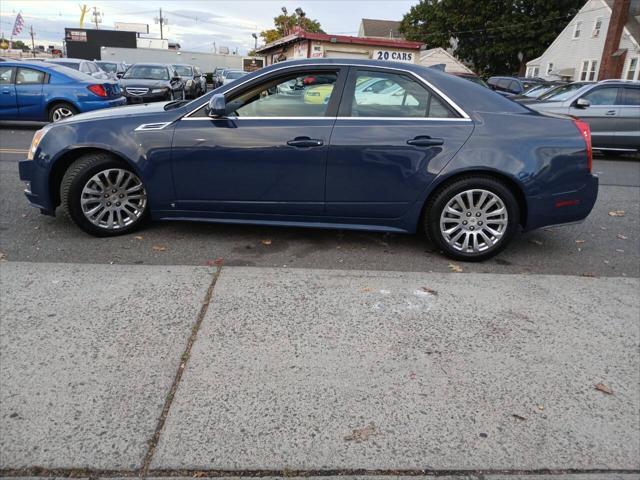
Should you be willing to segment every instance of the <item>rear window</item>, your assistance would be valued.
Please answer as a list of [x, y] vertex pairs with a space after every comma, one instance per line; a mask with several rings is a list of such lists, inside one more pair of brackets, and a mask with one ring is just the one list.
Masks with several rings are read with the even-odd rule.
[[174, 68], [178, 75], [183, 76], [192, 76], [192, 71], [191, 67], [187, 66], [174, 65]]
[[123, 78], [129, 79], [139, 79], [162, 80], [169, 80], [169, 76], [167, 68], [162, 66], [138, 65], [134, 65], [130, 67], [124, 75]]
[[80, 63], [66, 62], [55, 62], [56, 65], [59, 65], [76, 70], [80, 71]]

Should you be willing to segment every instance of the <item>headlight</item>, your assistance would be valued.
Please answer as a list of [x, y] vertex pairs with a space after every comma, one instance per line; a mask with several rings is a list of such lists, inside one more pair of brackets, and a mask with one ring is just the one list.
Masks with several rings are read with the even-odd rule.
[[46, 133], [49, 129], [49, 127], [44, 127], [44, 128], [37, 130], [34, 135], [27, 156], [27, 160], [33, 160], [37, 149], [41, 141]]
[[189, 79], [188, 81], [187, 79], [186, 86], [189, 87], [193, 84], [193, 80]]
[[168, 91], [168, 89], [166, 88], [157, 88], [159, 89], [155, 89], [151, 90], [151, 93], [164, 93]]

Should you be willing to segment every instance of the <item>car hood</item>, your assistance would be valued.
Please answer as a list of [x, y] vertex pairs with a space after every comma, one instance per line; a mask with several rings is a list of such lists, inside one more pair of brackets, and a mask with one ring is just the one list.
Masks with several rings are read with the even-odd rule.
[[164, 112], [164, 107], [168, 102], [154, 102], [146, 104], [127, 106], [122, 106], [115, 108], [107, 108], [78, 114], [55, 123], [54, 125], [61, 125], [67, 123], [73, 123], [85, 121], [105, 119], [111, 120], [117, 118], [147, 115]]
[[120, 82], [123, 88], [126, 87], [137, 87], [156, 88], [169, 87], [169, 80], [161, 80], [139, 79], [130, 78], [132, 79], [121, 78]]

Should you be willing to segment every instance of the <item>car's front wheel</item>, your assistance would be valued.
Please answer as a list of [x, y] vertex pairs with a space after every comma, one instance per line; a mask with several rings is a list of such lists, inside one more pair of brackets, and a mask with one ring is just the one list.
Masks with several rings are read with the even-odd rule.
[[49, 108], [48, 115], [49, 121], [54, 123], [77, 114], [78, 110], [72, 105], [67, 103], [58, 103], [53, 105]]
[[149, 210], [146, 190], [141, 180], [128, 166], [105, 153], [94, 153], [82, 157], [72, 164], [66, 172], [61, 182], [60, 191], [61, 204], [68, 215], [82, 230], [93, 235], [103, 237], [125, 234], [135, 230], [145, 223], [149, 216]]
[[438, 191], [430, 200], [425, 210], [424, 225], [428, 237], [447, 255], [458, 260], [473, 261], [480, 261], [494, 256], [505, 248], [516, 232], [519, 224], [519, 208], [517, 200], [511, 191], [505, 184], [494, 178], [482, 176], [471, 176], [456, 180]]

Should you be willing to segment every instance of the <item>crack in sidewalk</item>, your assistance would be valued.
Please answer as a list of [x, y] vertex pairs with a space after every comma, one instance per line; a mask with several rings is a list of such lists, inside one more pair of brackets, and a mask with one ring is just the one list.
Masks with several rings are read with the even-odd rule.
[[[635, 475], [640, 474], [640, 469], [582, 469], [576, 468], [554, 469], [545, 468], [533, 469], [369, 469], [307, 469], [303, 470], [285, 469], [228, 470], [222, 469], [159, 469], [155, 470], [147, 469], [144, 473], [140, 470], [108, 470], [80, 468], [70, 468], [50, 469], [39, 467], [27, 467], [29, 468], [0, 470], [0, 477], [41, 477], [86, 478], [92, 479], [104, 478], [145, 477], [164, 478], [193, 478], [250, 477], [278, 477], [282, 478], [305, 477], [333, 477], [337, 476], [380, 477], [387, 476], [436, 477], [465, 477], [481, 480], [488, 476], [498, 475], [503, 476], [542, 475], [556, 476], [561, 480], [563, 475], [581, 474], [586, 475], [608, 474], [629, 475]], [[148, 459], [152, 459], [152, 452]]]
[[146, 477], [163, 429], [176, 393], [191, 354], [192, 348], [197, 338], [197, 335], [208, 310], [215, 286], [222, 270], [222, 264], [219, 264], [214, 272], [199, 313], [193, 326], [185, 348], [181, 356], [179, 365], [170, 389], [165, 399], [164, 405], [156, 426], [153, 436], [148, 442], [149, 446], [138, 475], [143, 478]]

